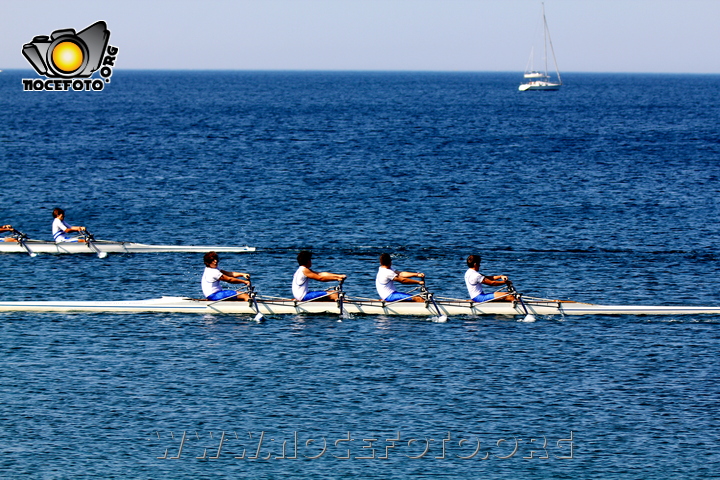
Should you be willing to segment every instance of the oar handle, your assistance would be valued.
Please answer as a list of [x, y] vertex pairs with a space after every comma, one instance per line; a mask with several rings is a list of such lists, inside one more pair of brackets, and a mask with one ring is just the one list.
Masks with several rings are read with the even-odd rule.
[[248, 283], [246, 289], [247, 291], [251, 296], [256, 295], [255, 287], [253, 286], [249, 276], [247, 277]]
[[425, 297], [427, 301], [431, 302], [435, 310], [438, 317], [439, 321], [443, 322], [447, 321], [447, 316], [443, 315], [436, 301], [435, 302], [434, 294], [428, 290], [424, 281], [425, 277], [423, 277], [423, 282], [420, 287], [422, 293]]
[[522, 298], [523, 293], [517, 292], [510, 280], [507, 280], [506, 284], [507, 288], [509, 294], [512, 294], [515, 299], [519, 302], [525, 314], [525, 321], [530, 322], [534, 322], [535, 318], [529, 311]]
[[338, 285], [337, 285], [326, 290], [326, 291], [331, 292], [338, 292], [342, 293], [343, 292], [343, 288], [342, 287], [345, 279], [341, 279], [339, 280], [338, 281]]
[[107, 256], [107, 252], [101, 251], [94, 243], [94, 235], [90, 233], [87, 229], [80, 231], [82, 232], [82, 236], [85, 241], [90, 248], [97, 254], [99, 258], [104, 258]]
[[427, 301], [434, 301], [433, 298], [434, 296], [432, 292], [430, 292], [426, 285], [424, 283], [420, 285], [420, 287], [421, 295], [425, 297]]
[[34, 257], [38, 255], [32, 251], [26, 243], [28, 236], [24, 233], [17, 230], [13, 228], [11, 232], [11, 237], [15, 239], [22, 248], [27, 252], [29, 256]]
[[20, 239], [26, 239], [28, 238], [26, 234], [17, 230], [13, 228], [11, 232], [11, 236], [19, 240]]

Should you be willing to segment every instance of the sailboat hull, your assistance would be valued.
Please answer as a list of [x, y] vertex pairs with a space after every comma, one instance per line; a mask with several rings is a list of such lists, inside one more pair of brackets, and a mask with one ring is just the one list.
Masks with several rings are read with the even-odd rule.
[[543, 82], [532, 82], [528, 83], [519, 85], [519, 91], [538, 90], [545, 90], [550, 91], [555, 90], [559, 90], [562, 84], [557, 83]]

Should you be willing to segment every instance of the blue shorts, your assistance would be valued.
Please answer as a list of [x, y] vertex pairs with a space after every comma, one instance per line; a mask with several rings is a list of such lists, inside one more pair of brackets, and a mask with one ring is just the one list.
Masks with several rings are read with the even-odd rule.
[[215, 292], [207, 297], [208, 300], [212, 301], [216, 301], [231, 297], [237, 295], [237, 292], [234, 290], [220, 290], [222, 291]]
[[494, 299], [495, 298], [494, 293], [484, 293], [478, 295], [471, 300], [474, 302], [481, 303], [489, 301]]
[[387, 302], [392, 302], [411, 299], [412, 295], [406, 293], [398, 292], [394, 292], [386, 298], [383, 300]]
[[301, 301], [307, 301], [311, 300], [327, 295], [327, 291], [309, 291], [304, 297]]

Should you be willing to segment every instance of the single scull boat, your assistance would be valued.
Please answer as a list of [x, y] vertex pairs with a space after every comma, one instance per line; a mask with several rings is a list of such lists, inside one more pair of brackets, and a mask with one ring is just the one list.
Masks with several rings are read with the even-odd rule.
[[257, 248], [246, 246], [197, 246], [175, 245], [150, 245], [138, 243], [97, 240], [92, 239], [88, 242], [69, 242], [57, 243], [50, 241], [37, 240], [22, 238], [20, 240], [0, 242], [0, 253], [53, 254], [79, 254], [118, 253], [123, 254], [177, 252], [203, 253], [208, 251], [241, 253], [246, 252], [254, 252]]
[[9, 312], [25, 311], [38, 312], [94, 312], [113, 313], [118, 312], [153, 313], [246, 314], [280, 315], [295, 314], [333, 314], [394, 315], [436, 317], [439, 313], [443, 316], [505, 315], [514, 316], [531, 314], [536, 315], [655, 315], [720, 314], [720, 307], [687, 306], [597, 305], [577, 302], [529, 298], [524, 296], [524, 302], [497, 302], [475, 303], [465, 300], [439, 299], [435, 302], [398, 302], [390, 303], [377, 300], [356, 300], [345, 297], [342, 302], [330, 301], [319, 301], [301, 302], [284, 299], [264, 299], [258, 296], [255, 301], [214, 301], [200, 300], [184, 297], [163, 297], [162, 298], [134, 301], [0, 301], [0, 311]]

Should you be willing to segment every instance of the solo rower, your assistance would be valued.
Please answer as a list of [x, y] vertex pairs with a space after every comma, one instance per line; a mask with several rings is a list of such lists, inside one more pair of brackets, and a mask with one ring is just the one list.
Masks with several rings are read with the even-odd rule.
[[[407, 293], [395, 291], [394, 280], [404, 284], [415, 284], [424, 285], [424, 273], [418, 272], [398, 272], [392, 268], [392, 261], [391, 257], [387, 252], [380, 255], [380, 265], [376, 279], [376, 288], [382, 300], [387, 302], [406, 301], [424, 302], [425, 298], [417, 295], [413, 296]], [[415, 281], [414, 277], [422, 279]]]
[[52, 225], [52, 230], [53, 238], [56, 243], [71, 242], [84, 242], [86, 241], [78, 236], [74, 236], [66, 235], [75, 232], [85, 232], [87, 227], [81, 226], [71, 226], [64, 221], [65, 213], [63, 209], [59, 208], [55, 208], [53, 211], [53, 215], [54, 219]]
[[497, 291], [490, 293], [485, 293], [481, 285], [498, 286], [505, 285], [511, 283], [506, 275], [485, 276], [479, 273], [481, 259], [480, 255], [470, 255], [467, 259], [467, 263], [468, 269], [465, 274], [465, 280], [471, 300], [479, 303], [496, 300], [509, 301], [514, 301], [515, 297], [505, 292]]
[[246, 273], [227, 271], [218, 269], [219, 257], [216, 252], [212, 251], [204, 254], [204, 262], [206, 266], [201, 280], [201, 284], [203, 293], [208, 300], [217, 301], [232, 297], [238, 300], [249, 300], [248, 294], [240, 291], [232, 290], [225, 290], [221, 288], [220, 281], [238, 284], [249, 284], [250, 273]]
[[[12, 232], [15, 230], [14, 229], [11, 225], [7, 224], [9, 225], [4, 225], [0, 226], [0, 232]], [[11, 236], [7, 236], [5, 237], [4, 237], [3, 241], [8, 242], [16, 242], [17, 240]]]
[[297, 256], [297, 261], [299, 266], [293, 277], [292, 288], [294, 299], [300, 301], [308, 301], [318, 299], [322, 297], [323, 301], [337, 300], [338, 296], [337, 292], [330, 293], [326, 291], [309, 291], [309, 279], [311, 279], [323, 282], [341, 281], [347, 278], [347, 275], [328, 272], [316, 272], [311, 269], [312, 265], [312, 253], [308, 251], [301, 251]]

